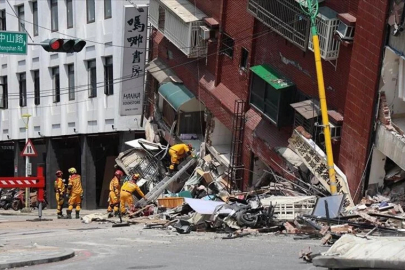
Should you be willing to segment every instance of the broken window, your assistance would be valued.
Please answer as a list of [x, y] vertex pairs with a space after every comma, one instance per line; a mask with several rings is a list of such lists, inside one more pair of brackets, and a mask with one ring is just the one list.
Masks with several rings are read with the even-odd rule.
[[224, 33], [222, 35], [222, 40], [221, 45], [220, 54], [223, 54], [228, 56], [231, 58], [233, 57], [234, 43], [234, 39], [233, 39], [228, 35]]

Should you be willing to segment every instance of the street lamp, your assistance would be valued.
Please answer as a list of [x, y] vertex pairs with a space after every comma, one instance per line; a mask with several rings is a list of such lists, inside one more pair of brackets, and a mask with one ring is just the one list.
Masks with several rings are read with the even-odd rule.
[[[23, 211], [21, 212], [31, 212], [30, 203], [30, 188], [26, 188], [25, 191], [25, 208], [21, 210]], [[28, 128], [29, 120], [31, 116], [30, 114], [23, 114], [22, 117], [23, 121], [25, 125], [26, 133], [25, 143], [27, 144], [28, 142]], [[30, 160], [29, 156], [26, 156], [25, 159], [25, 175], [26, 177], [30, 176], [29, 170]]]

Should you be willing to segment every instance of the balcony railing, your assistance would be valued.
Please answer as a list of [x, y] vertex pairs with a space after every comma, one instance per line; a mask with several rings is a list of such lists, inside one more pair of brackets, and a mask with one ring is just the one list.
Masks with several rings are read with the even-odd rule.
[[[205, 57], [207, 54], [207, 41], [202, 38], [201, 32], [202, 30], [200, 26], [204, 26], [205, 25], [202, 19], [207, 16], [204, 14], [193, 6], [193, 12], [186, 8], [191, 3], [187, 0], [177, 0], [173, 1], [161, 0], [150, 0], [149, 13], [149, 22], [186, 55], [190, 58], [201, 57]], [[183, 12], [173, 12], [174, 7], [178, 10], [183, 7]]]
[[304, 15], [298, 3], [294, 0], [271, 0], [267, 1], [259, 0], [249, 0], [248, 5], [248, 10], [252, 15], [274, 31], [282, 36], [304, 51], [307, 51], [309, 39], [310, 21], [306, 15]]

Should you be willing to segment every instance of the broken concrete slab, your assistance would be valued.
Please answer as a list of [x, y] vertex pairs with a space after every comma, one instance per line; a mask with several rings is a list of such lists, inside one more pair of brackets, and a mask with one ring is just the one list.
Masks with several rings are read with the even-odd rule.
[[403, 255], [405, 252], [405, 238], [397, 237], [373, 237], [361, 238], [349, 234], [343, 236], [338, 240], [334, 244], [328, 251], [313, 259], [313, 264], [318, 267], [323, 267], [331, 269], [359, 268], [374, 269], [405, 269], [405, 258]]

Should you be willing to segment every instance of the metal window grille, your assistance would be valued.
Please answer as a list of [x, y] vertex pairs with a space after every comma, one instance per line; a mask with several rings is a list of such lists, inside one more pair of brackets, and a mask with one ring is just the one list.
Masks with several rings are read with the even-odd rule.
[[310, 19], [305, 15], [303, 13], [298, 3], [294, 0], [273, 0], [269, 1], [257, 0], [249, 0], [247, 9], [252, 15], [274, 31], [282, 36], [304, 51], [307, 51], [309, 37], [310, 23]]
[[[337, 31], [339, 24], [339, 19], [337, 18], [337, 14], [338, 13], [327, 7], [321, 7], [317, 16], [316, 23], [318, 34], [321, 53], [321, 58], [327, 61], [335, 60], [338, 58], [340, 46], [340, 42], [334, 38], [335, 29]], [[313, 52], [313, 44], [311, 36], [308, 47]]]

